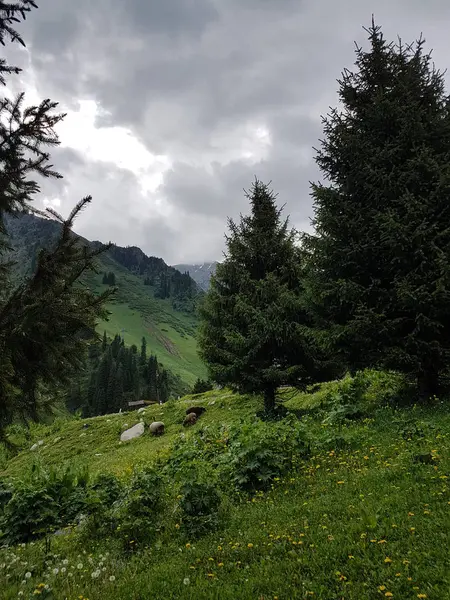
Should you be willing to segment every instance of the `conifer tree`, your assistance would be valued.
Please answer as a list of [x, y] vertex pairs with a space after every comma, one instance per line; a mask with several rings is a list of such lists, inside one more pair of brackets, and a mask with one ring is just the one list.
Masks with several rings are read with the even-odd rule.
[[274, 411], [276, 388], [282, 384], [303, 385], [311, 380], [315, 366], [309, 321], [302, 302], [302, 266], [298, 249], [295, 244], [296, 232], [288, 229], [288, 219], [282, 222], [276, 203], [276, 197], [268, 186], [256, 180], [247, 196], [251, 204], [251, 216], [242, 216], [239, 225], [229, 219], [230, 236], [226, 236], [227, 250], [224, 261], [219, 264], [200, 310], [201, 322], [198, 339], [201, 357], [207, 365], [211, 380], [241, 392], [259, 393], [263, 395], [265, 411], [269, 413]]
[[140, 358], [140, 366], [143, 367], [146, 365], [147, 361], [147, 347], [146, 338], [142, 337], [141, 349]]
[[368, 30], [370, 45], [368, 50], [356, 48], [356, 69], [352, 72], [345, 70], [339, 83], [340, 110], [334, 109], [324, 120], [324, 137], [316, 160], [328, 183], [313, 185], [316, 236], [305, 236], [305, 245], [310, 255], [311, 272], [309, 297], [334, 351], [341, 353], [350, 369], [372, 366], [391, 368], [405, 373], [416, 381], [420, 397], [425, 400], [437, 392], [450, 361], [450, 101], [444, 90], [444, 75], [435, 69], [421, 39], [412, 45], [387, 43], [379, 27], [373, 23]]
[[[46, 99], [38, 106], [24, 107], [24, 94], [20, 93], [15, 99], [4, 98], [0, 102], [0, 440], [5, 441], [4, 427], [16, 418], [38, 420], [41, 409], [51, 409], [53, 394], [49, 393], [61, 385], [68, 386], [73, 376], [83, 365], [88, 341], [94, 337], [97, 320], [108, 316], [103, 307], [110, 293], [97, 296], [81, 285], [80, 279], [86, 271], [95, 270], [95, 257], [108, 247], [93, 251], [82, 245], [72, 231], [74, 219], [92, 198], [87, 197], [79, 202], [66, 220], [50, 209], [44, 215], [60, 222], [61, 234], [53, 250], [40, 250], [30, 278], [14, 288], [11, 282], [11, 265], [1, 260], [7, 245], [4, 215], [32, 211], [32, 203], [40, 188], [35, 176], [57, 178], [61, 177], [51, 166], [46, 148], [57, 145], [59, 141], [54, 128], [65, 116], [54, 112], [58, 104]], [[25, 45], [20, 35], [14, 28], [36, 4], [31, 0], [18, 0], [14, 3], [0, 2], [0, 43], [4, 46], [7, 39]], [[0, 84], [6, 84], [6, 74], [21, 72], [18, 67], [8, 65], [4, 59], [0, 59]]]

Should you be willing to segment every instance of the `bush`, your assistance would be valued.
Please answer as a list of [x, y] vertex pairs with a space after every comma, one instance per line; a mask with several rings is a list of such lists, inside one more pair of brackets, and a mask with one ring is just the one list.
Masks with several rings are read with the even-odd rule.
[[293, 467], [297, 460], [302, 459], [309, 454], [309, 447], [306, 434], [301, 424], [294, 417], [290, 416], [276, 423], [268, 423], [260, 421], [241, 427], [230, 440], [229, 455], [229, 467], [231, 480], [238, 489], [249, 491], [267, 488], [274, 479], [284, 474]]
[[188, 538], [192, 538], [199, 537], [218, 528], [219, 520], [219, 510], [221, 503], [221, 499], [217, 490], [212, 484], [195, 481], [187, 481], [182, 486], [180, 492], [180, 501], [179, 506], [181, 514], [181, 521], [182, 529]]
[[104, 504], [110, 506], [119, 499], [123, 491], [123, 486], [119, 479], [114, 475], [110, 473], [103, 474], [99, 474], [91, 485], [91, 489], [98, 495], [100, 501]]
[[55, 529], [69, 525], [85, 506], [88, 477], [86, 470], [78, 474], [69, 468], [62, 471], [53, 470], [47, 471], [42, 471], [34, 467], [30, 478], [17, 483], [13, 492], [5, 506], [3, 512], [2, 537], [9, 543], [27, 542], [32, 539], [44, 536]]
[[163, 510], [163, 482], [161, 477], [154, 469], [148, 468], [134, 474], [123, 500], [119, 504], [115, 514], [118, 524], [117, 533], [121, 540], [125, 550], [132, 551], [143, 545], [150, 543], [160, 529], [158, 522]]

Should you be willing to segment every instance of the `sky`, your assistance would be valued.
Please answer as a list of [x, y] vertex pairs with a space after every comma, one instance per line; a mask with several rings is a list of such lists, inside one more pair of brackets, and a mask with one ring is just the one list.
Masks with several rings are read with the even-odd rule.
[[46, 97], [58, 102], [67, 116], [57, 129], [62, 144], [52, 152], [52, 162], [64, 179], [44, 183], [38, 207], [51, 206], [66, 216], [80, 198], [91, 194], [94, 200], [76, 221], [75, 230], [88, 239], [141, 247], [146, 254], [162, 257], [168, 264], [221, 260], [228, 217], [236, 219], [250, 209], [243, 190], [250, 187], [255, 177], [271, 185], [293, 227], [310, 232], [313, 213], [309, 182], [322, 180], [313, 157], [322, 135], [322, 116], [338, 103], [337, 82], [344, 68], [352, 68], [355, 58], [355, 42], [367, 48], [367, 28], [373, 15], [388, 39], [416, 40], [422, 32], [437, 67], [444, 71], [450, 64], [450, 2], [444, 0], [188, 0], [38, 0], [39, 6], [19, 28], [28, 48], [7, 50], [24, 71], [14, 77], [13, 89], [24, 89], [29, 104]]

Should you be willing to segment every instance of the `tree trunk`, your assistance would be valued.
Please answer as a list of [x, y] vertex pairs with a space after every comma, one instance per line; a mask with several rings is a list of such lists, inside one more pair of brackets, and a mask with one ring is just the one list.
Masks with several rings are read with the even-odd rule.
[[275, 388], [273, 387], [269, 387], [264, 390], [264, 409], [266, 414], [270, 414], [274, 413], [275, 409]]
[[422, 368], [418, 375], [417, 380], [417, 387], [419, 399], [420, 403], [424, 404], [429, 403], [432, 397], [438, 394], [438, 375], [436, 371], [430, 368]]

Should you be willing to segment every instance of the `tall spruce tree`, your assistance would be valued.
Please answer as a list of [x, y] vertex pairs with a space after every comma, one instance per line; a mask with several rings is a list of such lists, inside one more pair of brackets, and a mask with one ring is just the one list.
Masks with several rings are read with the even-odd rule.
[[226, 237], [227, 250], [224, 261], [217, 265], [216, 273], [211, 279], [210, 288], [200, 308], [201, 321], [198, 338], [200, 354], [207, 366], [212, 380], [241, 392], [259, 393], [263, 395], [265, 411], [269, 413], [274, 411], [277, 386], [284, 384], [302, 385], [310, 381], [315, 369], [315, 363], [308, 316], [304, 310], [301, 291], [302, 285], [302, 265], [299, 251], [295, 243], [296, 232], [288, 229], [288, 219], [281, 221], [281, 212], [276, 205], [276, 197], [268, 186], [256, 180], [247, 196], [251, 204], [251, 215], [242, 217], [239, 225], [229, 218], [230, 235]]
[[[110, 293], [96, 296], [80, 284], [80, 279], [85, 272], [95, 268], [95, 258], [103, 249], [93, 251], [83, 246], [72, 232], [73, 220], [92, 198], [88, 197], [79, 202], [66, 221], [51, 209], [44, 215], [60, 221], [61, 234], [53, 250], [40, 250], [30, 278], [14, 288], [12, 284], [11, 263], [1, 260], [8, 245], [3, 215], [31, 211], [33, 198], [41, 190], [35, 176], [59, 178], [59, 174], [53, 170], [47, 148], [59, 144], [54, 128], [63, 118], [64, 114], [54, 114], [57, 104], [47, 99], [38, 106], [24, 107], [24, 94], [20, 93], [15, 99], [5, 98], [0, 101], [0, 440], [7, 441], [3, 429], [16, 418], [37, 420], [42, 409], [50, 409], [56, 387], [69, 384], [73, 374], [83, 366], [87, 343], [95, 334], [95, 326], [99, 317], [107, 317], [103, 306]], [[7, 39], [25, 45], [19, 33], [14, 29], [36, 5], [32, 0], [18, 0], [14, 3], [0, 2], [0, 43], [4, 46]], [[20, 68], [8, 65], [4, 59], [0, 59], [0, 84], [6, 84], [5, 75], [20, 72]]]
[[310, 254], [311, 274], [309, 296], [334, 351], [340, 352], [351, 369], [373, 366], [397, 369], [415, 379], [420, 396], [425, 399], [436, 393], [450, 362], [450, 150], [450, 100], [445, 93], [443, 75], [435, 69], [421, 39], [412, 45], [387, 43], [379, 27], [373, 23], [368, 31], [370, 44], [368, 51], [356, 48], [356, 68], [354, 72], [345, 71], [339, 84], [339, 95], [343, 109], [332, 111], [324, 120], [324, 137], [316, 160], [329, 184], [313, 184], [316, 236], [305, 236], [305, 246]]

